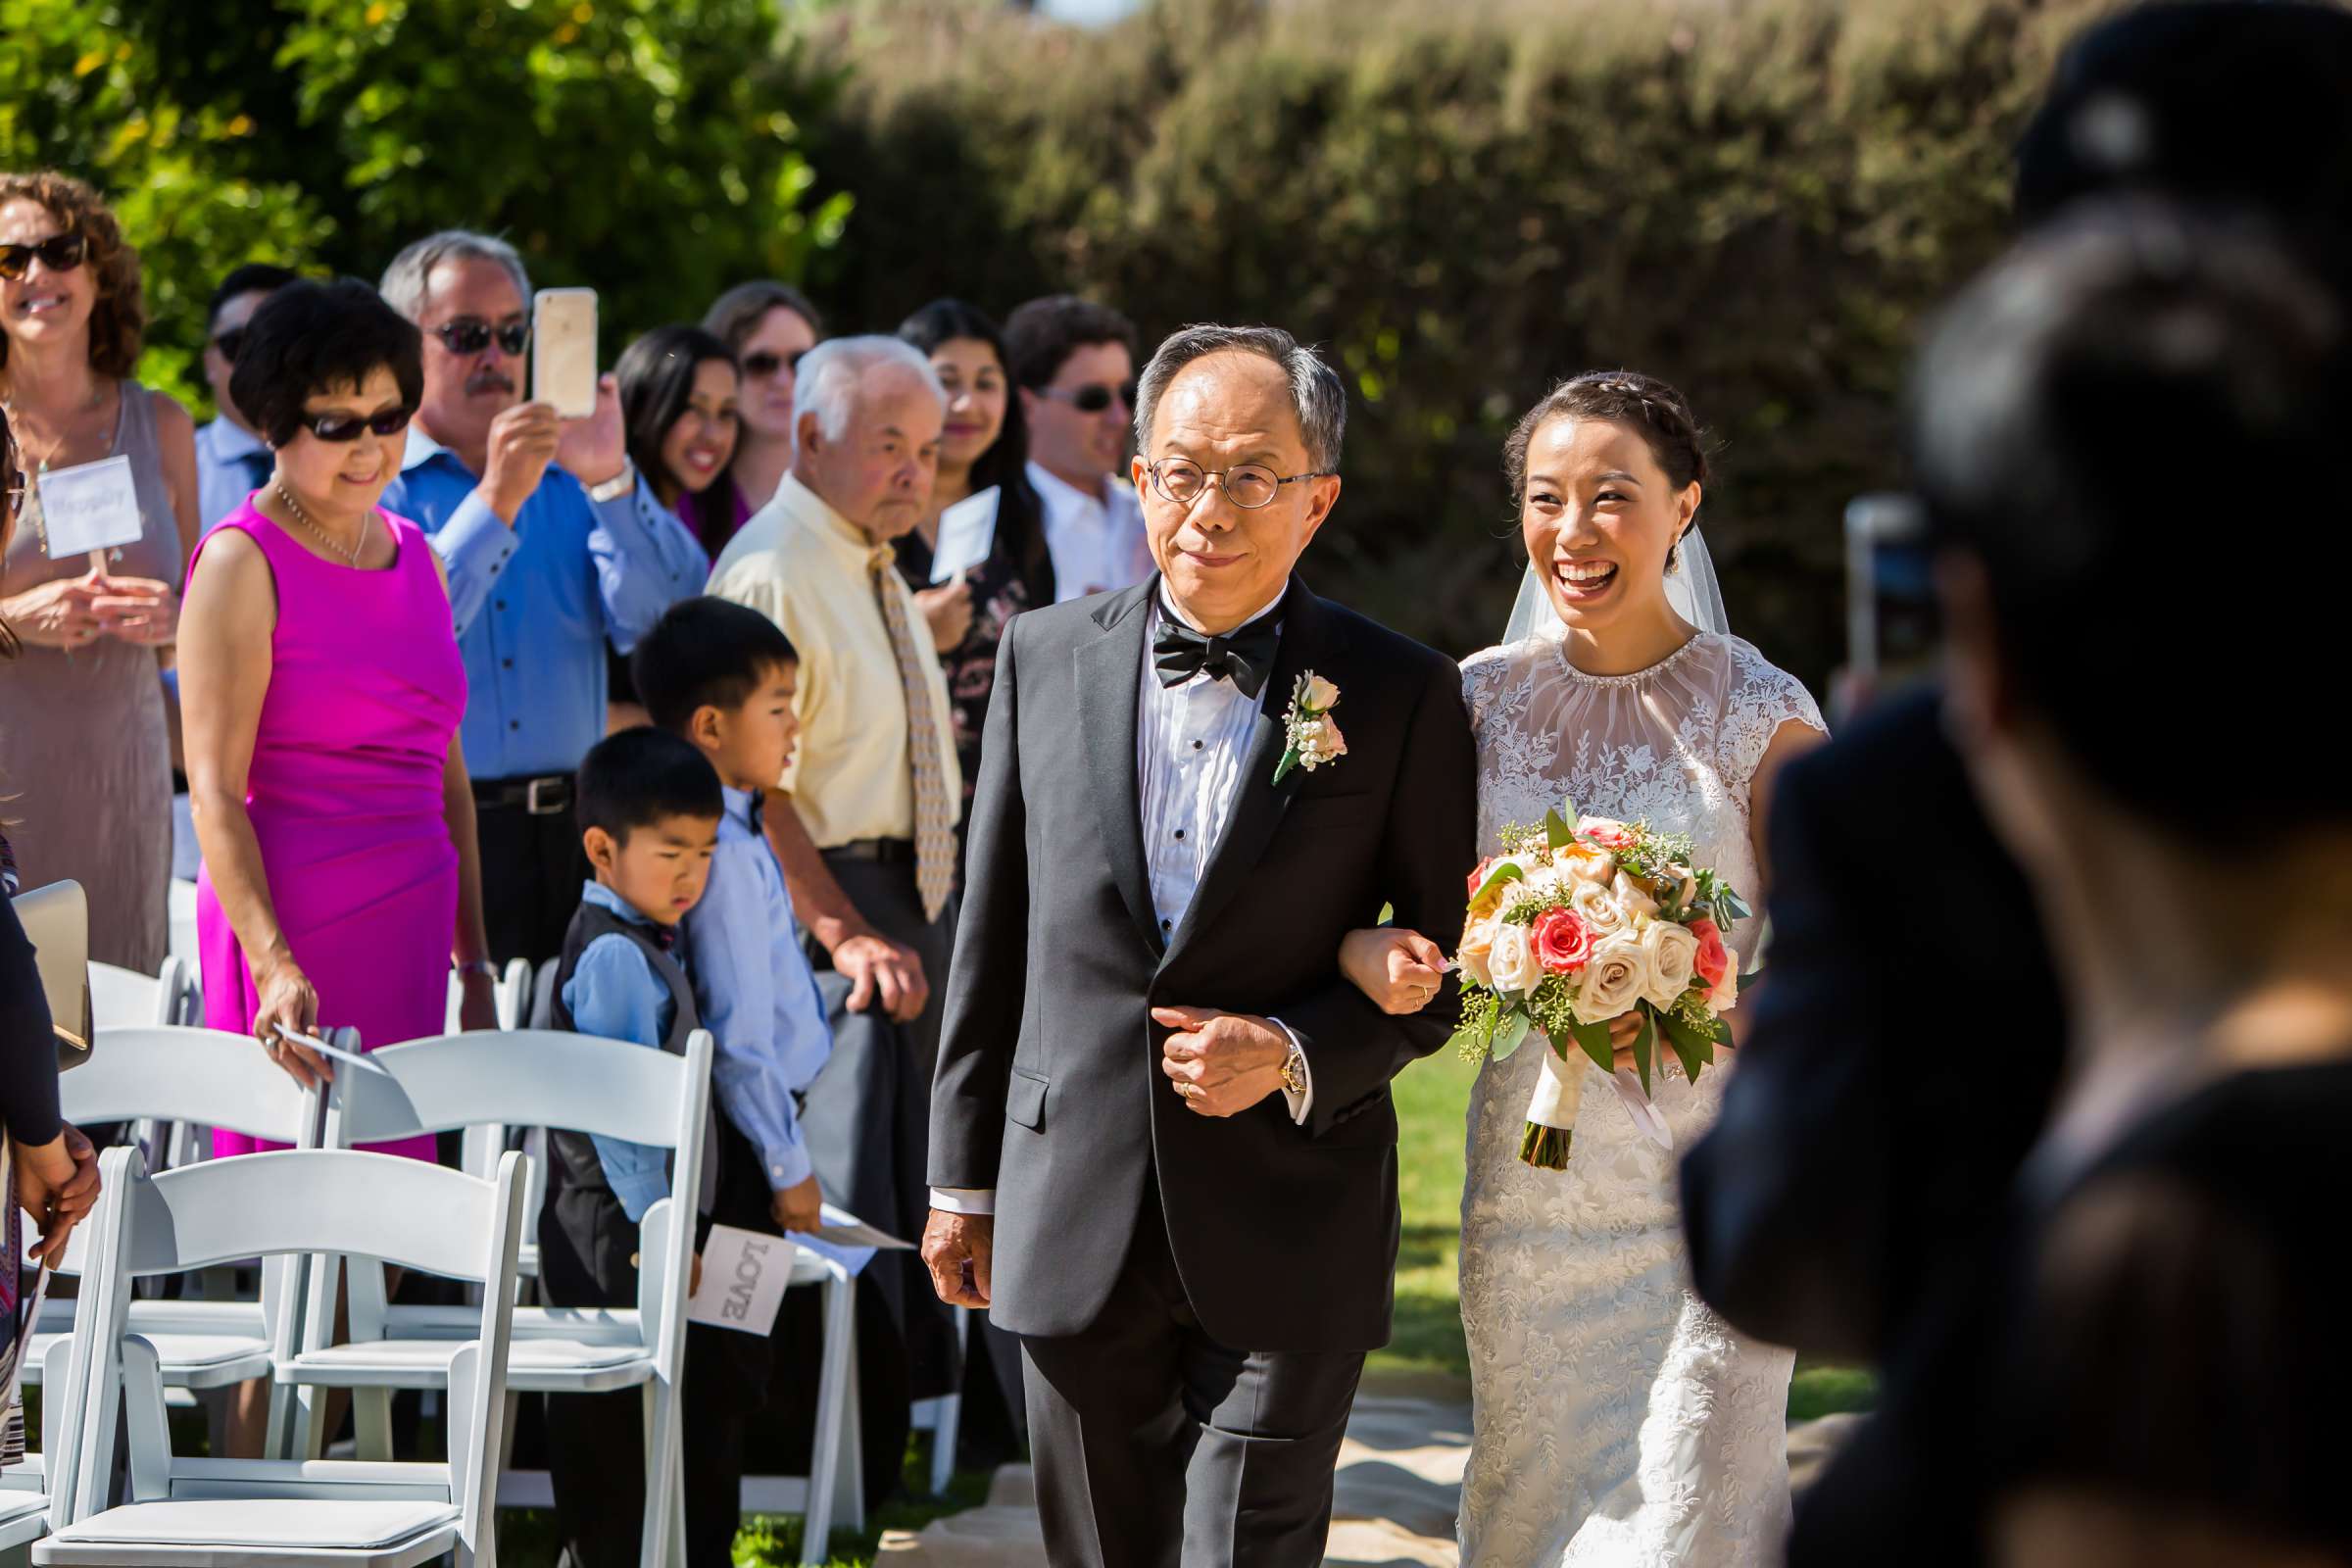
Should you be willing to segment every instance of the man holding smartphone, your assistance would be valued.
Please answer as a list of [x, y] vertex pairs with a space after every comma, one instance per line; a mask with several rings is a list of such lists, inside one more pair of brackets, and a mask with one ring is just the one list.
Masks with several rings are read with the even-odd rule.
[[610, 375], [598, 381], [593, 415], [567, 421], [547, 402], [523, 398], [532, 293], [520, 256], [501, 239], [453, 229], [412, 243], [390, 263], [379, 285], [386, 300], [423, 329], [424, 388], [399, 477], [384, 494], [383, 507], [422, 527], [444, 562], [469, 692], [460, 737], [473, 777], [490, 947], [497, 964], [520, 956], [536, 964], [558, 955], [586, 871], [571, 804], [573, 769], [607, 728], [607, 644], [625, 655], [672, 602], [700, 591], [710, 564], [691, 532], [640, 481], [628, 460], [616, 390]]

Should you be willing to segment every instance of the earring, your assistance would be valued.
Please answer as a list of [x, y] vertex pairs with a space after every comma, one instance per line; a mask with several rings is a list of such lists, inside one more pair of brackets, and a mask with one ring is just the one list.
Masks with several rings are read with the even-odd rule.
[[1666, 575], [1672, 576], [1680, 573], [1682, 566], [1682, 560], [1680, 550], [1680, 539], [1671, 547], [1665, 567]]

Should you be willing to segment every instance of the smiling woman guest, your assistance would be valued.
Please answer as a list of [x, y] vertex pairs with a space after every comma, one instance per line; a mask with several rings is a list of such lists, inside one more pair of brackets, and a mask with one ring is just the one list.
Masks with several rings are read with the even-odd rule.
[[[730, 474], [733, 508], [730, 533], [770, 502], [795, 459], [796, 386], [800, 362], [826, 334], [822, 316], [802, 291], [777, 281], [760, 280], [734, 286], [714, 301], [701, 324], [732, 349], [742, 374], [741, 432]], [[726, 540], [705, 538], [714, 558]]]
[[[171, 761], [160, 665], [175, 638], [182, 563], [199, 530], [193, 420], [177, 403], [131, 380], [146, 323], [138, 257], [94, 190], [76, 179], [45, 172], [0, 175], [0, 394], [28, 480], [20, 524], [6, 551], [0, 612], [25, 647], [0, 673], [0, 724], [17, 764], [8, 781], [25, 886], [70, 878], [82, 883], [91, 904], [91, 958], [155, 973], [168, 948], [167, 893], [171, 870]], [[41, 500], [41, 474], [116, 458], [127, 458], [138, 531], [95, 567], [87, 552], [61, 549], [53, 560]]]
[[[367, 1049], [441, 1033], [452, 963], [463, 973], [466, 1027], [494, 1024], [470, 787], [457, 730], [467, 695], [442, 566], [416, 526], [376, 505], [400, 466], [422, 383], [420, 333], [363, 282], [287, 284], [254, 316], [233, 375], [234, 397], [275, 453], [273, 473], [249, 502], [204, 536], [191, 571], [180, 661], [189, 778], [205, 870], [197, 912], [208, 1025], [253, 1034], [292, 1077], [331, 1076], [316, 1054], [282, 1036], [356, 1026]], [[385, 1150], [430, 1160], [435, 1143], [426, 1136]], [[216, 1153], [248, 1152], [252, 1141], [216, 1130]]]

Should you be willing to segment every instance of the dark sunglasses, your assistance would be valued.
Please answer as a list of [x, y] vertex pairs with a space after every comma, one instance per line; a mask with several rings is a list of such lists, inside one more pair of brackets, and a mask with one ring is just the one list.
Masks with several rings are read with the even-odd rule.
[[228, 363], [235, 365], [247, 336], [248, 328], [240, 326], [222, 331], [212, 339], [212, 343]]
[[1127, 410], [1133, 410], [1138, 389], [1137, 381], [1131, 379], [1116, 387], [1102, 383], [1089, 383], [1073, 390], [1049, 387], [1040, 389], [1041, 395], [1066, 403], [1079, 413], [1091, 415], [1102, 413], [1110, 408], [1114, 395]]
[[78, 268], [86, 257], [85, 237], [76, 232], [57, 235], [37, 243], [0, 245], [0, 277], [12, 281], [22, 280], [28, 272], [31, 261], [36, 258], [52, 272], [65, 272]]
[[356, 441], [363, 431], [370, 431], [379, 437], [388, 438], [404, 430], [412, 420], [416, 410], [404, 406], [368, 416], [334, 415], [304, 416], [298, 428], [307, 429], [316, 439], [328, 443], [343, 444]]
[[744, 357], [742, 364], [745, 373], [753, 378], [767, 379], [772, 377], [781, 369], [788, 368], [797, 372], [798, 366], [808, 351], [797, 352], [787, 356], [782, 356], [766, 351], [759, 351]]
[[494, 339], [507, 356], [520, 356], [530, 340], [530, 326], [524, 322], [513, 322], [495, 326], [479, 318], [462, 317], [431, 329], [449, 351], [462, 357], [482, 353]]

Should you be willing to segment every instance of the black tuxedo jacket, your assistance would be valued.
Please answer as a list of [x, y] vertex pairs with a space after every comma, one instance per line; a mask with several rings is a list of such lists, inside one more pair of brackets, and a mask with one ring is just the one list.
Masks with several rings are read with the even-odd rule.
[[[1338, 972], [1340, 939], [1393, 905], [1396, 923], [1436, 934], [1457, 929], [1475, 848], [1475, 756], [1454, 663], [1313, 593], [1294, 577], [1281, 606], [1281, 639], [1228, 821], [1187, 913], [1164, 941], [1151, 901], [1136, 774], [1139, 693], [1158, 580], [1126, 591], [1029, 612], [1011, 620], [1001, 650], [969, 836], [969, 863], [934, 1094], [929, 1175], [933, 1187], [996, 1189], [993, 1320], [1024, 1336], [1074, 1335], [1096, 1320], [1130, 1250], [1149, 1175], [1155, 1175], [1169, 1245], [1196, 1315], [1217, 1342], [1241, 1350], [1371, 1349], [1388, 1339], [1398, 1229], [1393, 1075], [1447, 1039], [1459, 1009], [1451, 986], [1414, 1017], [1386, 1016]], [[1296, 1125], [1280, 1093], [1228, 1119], [1189, 1111], [1159, 1068], [1165, 1031], [1148, 1011], [1172, 1003], [1278, 1017], [1299, 1037], [1310, 1062], [1314, 1102], [1307, 1126]], [[1337, 684], [1348, 756], [1273, 785], [1293, 684], [1307, 669]]]

